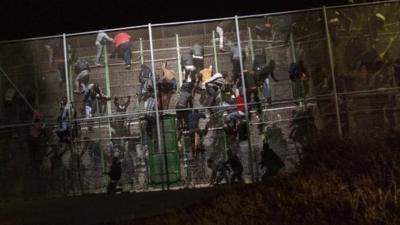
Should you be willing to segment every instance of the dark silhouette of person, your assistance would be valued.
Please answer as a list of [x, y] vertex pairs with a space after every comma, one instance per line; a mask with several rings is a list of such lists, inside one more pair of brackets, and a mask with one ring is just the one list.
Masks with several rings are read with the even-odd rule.
[[264, 140], [263, 146], [263, 150], [261, 153], [261, 161], [259, 164], [262, 170], [265, 166], [266, 170], [264, 174], [263, 174], [261, 178], [263, 182], [267, 181], [269, 178], [274, 177], [278, 175], [280, 169], [282, 169], [285, 165], [283, 161], [280, 158], [269, 146], [268, 142]]
[[107, 192], [108, 194], [112, 194], [119, 190], [116, 188], [119, 181], [121, 177], [122, 171], [121, 163], [119, 159], [116, 157], [115, 156], [112, 160], [112, 162], [110, 170], [108, 173], [105, 173], [111, 178], [107, 187]]
[[243, 183], [242, 172], [243, 174], [243, 166], [238, 156], [235, 154], [230, 150], [228, 150], [227, 154], [228, 158], [227, 161], [223, 164], [227, 167], [231, 169], [228, 170], [232, 169], [231, 182], [236, 182]]

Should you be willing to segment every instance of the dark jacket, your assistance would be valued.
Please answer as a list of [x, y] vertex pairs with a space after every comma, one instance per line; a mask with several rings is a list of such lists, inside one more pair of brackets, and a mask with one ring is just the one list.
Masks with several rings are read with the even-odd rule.
[[139, 80], [142, 84], [143, 83], [148, 79], [151, 79], [152, 78], [152, 74], [153, 74], [151, 69], [147, 66], [143, 64], [141, 66], [141, 70], [139, 76]]
[[185, 90], [181, 90], [178, 101], [176, 105], [176, 108], [183, 108], [192, 107], [192, 96], [190, 91]]
[[193, 65], [193, 57], [191, 53], [189, 52], [190, 53], [186, 53], [182, 54], [181, 59], [181, 64], [182, 66]]

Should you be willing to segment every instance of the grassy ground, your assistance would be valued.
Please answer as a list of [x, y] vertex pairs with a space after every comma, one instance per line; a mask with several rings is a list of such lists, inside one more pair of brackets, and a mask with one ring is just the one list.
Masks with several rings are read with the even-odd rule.
[[396, 225], [400, 224], [400, 191], [399, 187], [400, 175], [400, 149], [390, 149], [383, 146], [380, 138], [361, 137], [356, 140], [341, 141], [329, 140], [321, 141], [306, 149], [297, 172], [291, 175], [278, 177], [267, 184], [258, 184], [227, 187], [216, 197], [187, 208], [174, 211], [166, 215], [135, 221], [121, 223], [117, 225], [134, 224], [226, 224], [232, 225], [239, 224], [316, 224], [377, 225], [381, 224]]

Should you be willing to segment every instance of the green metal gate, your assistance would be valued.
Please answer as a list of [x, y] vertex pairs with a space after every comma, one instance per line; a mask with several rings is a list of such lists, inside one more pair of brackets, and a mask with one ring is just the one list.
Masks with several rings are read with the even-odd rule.
[[175, 115], [165, 115], [160, 117], [161, 141], [161, 149], [165, 149], [162, 151], [157, 153], [157, 143], [156, 138], [150, 141], [149, 146], [149, 162], [150, 184], [153, 187], [159, 187], [163, 185], [172, 186], [177, 186], [181, 184], [180, 161], [177, 142], [176, 129], [176, 122]]

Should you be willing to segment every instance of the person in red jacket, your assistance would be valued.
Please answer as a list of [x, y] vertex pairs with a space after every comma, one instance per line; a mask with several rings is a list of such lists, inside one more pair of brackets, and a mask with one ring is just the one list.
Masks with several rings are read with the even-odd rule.
[[132, 55], [130, 44], [131, 37], [128, 33], [124, 32], [119, 32], [114, 38], [114, 42], [115, 48], [117, 52], [119, 57], [122, 57], [125, 62], [126, 67], [124, 68], [129, 69], [131, 68], [131, 53]]

